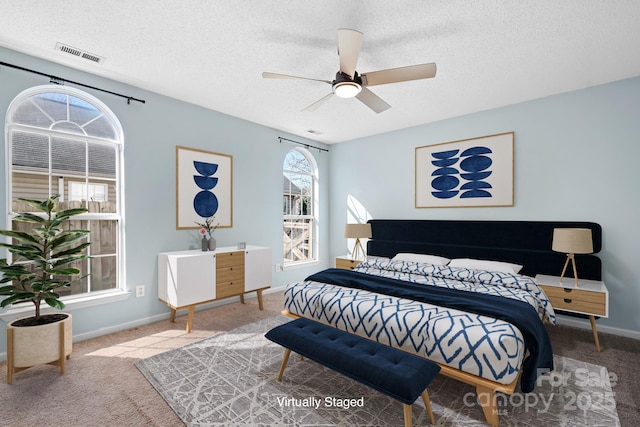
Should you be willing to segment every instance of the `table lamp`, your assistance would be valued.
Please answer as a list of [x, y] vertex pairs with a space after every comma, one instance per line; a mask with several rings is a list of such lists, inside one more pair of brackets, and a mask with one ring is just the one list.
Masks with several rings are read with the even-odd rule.
[[363, 259], [366, 257], [365, 251], [359, 238], [369, 238], [372, 236], [371, 231], [371, 225], [368, 223], [364, 224], [345, 224], [344, 238], [355, 238], [355, 243], [352, 252], [351, 256], [353, 260], [359, 259], [359, 253], [361, 250]]
[[575, 282], [575, 286], [578, 287], [578, 278], [574, 254], [584, 254], [593, 253], [592, 231], [590, 229], [578, 228], [555, 228], [553, 232], [552, 251], [566, 253], [567, 257], [560, 278], [560, 283], [571, 260]]

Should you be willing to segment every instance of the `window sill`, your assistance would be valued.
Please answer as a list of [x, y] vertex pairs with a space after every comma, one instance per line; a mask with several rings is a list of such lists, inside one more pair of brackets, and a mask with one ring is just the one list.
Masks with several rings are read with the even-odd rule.
[[320, 264], [320, 260], [311, 260], [309, 261], [304, 261], [293, 263], [283, 264], [282, 269], [284, 271], [302, 268], [305, 268], [318, 265]]
[[[115, 302], [128, 299], [133, 293], [121, 290], [114, 290], [112, 291], [98, 292], [92, 295], [73, 297], [62, 301], [66, 304], [64, 311], [69, 311], [97, 305]], [[10, 308], [0, 311], [0, 319], [6, 323], [8, 323], [19, 318], [33, 316], [34, 311], [34, 307], [32, 303], [28, 303], [17, 306], [11, 306]], [[58, 310], [52, 308], [44, 302], [41, 305], [41, 314], [49, 314], [58, 312]]]

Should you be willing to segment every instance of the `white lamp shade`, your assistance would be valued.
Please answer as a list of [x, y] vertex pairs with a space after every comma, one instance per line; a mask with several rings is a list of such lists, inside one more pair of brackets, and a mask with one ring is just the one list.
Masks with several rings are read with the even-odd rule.
[[345, 224], [344, 237], [347, 238], [370, 238], [372, 234], [371, 233], [371, 225], [368, 223], [364, 224]]
[[570, 254], [584, 254], [593, 253], [593, 247], [592, 232], [590, 229], [580, 228], [555, 228], [553, 232], [552, 250], [558, 252]]

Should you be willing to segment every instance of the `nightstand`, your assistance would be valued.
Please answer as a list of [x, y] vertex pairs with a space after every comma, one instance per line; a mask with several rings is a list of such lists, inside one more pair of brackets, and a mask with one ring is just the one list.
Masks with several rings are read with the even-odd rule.
[[573, 278], [564, 278], [561, 283], [558, 276], [538, 275], [534, 278], [547, 295], [554, 309], [555, 310], [586, 315], [589, 317], [597, 351], [600, 352], [600, 348], [595, 321], [595, 316], [607, 318], [609, 309], [609, 295], [605, 284], [601, 281], [587, 280], [579, 279], [578, 287], [575, 287], [575, 283]]
[[353, 270], [363, 261], [361, 260], [354, 260], [349, 256], [342, 256], [340, 257], [336, 257], [335, 263], [337, 268], [345, 269], [349, 270]]

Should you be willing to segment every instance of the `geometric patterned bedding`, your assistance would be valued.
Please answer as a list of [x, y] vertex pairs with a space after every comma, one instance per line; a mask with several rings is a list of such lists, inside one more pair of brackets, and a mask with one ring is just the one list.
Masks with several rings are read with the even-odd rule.
[[[404, 350], [477, 376], [508, 385], [516, 379], [526, 351], [522, 334], [516, 327], [505, 321], [485, 316], [402, 298], [374, 293], [369, 291], [310, 281], [288, 284], [284, 293], [284, 306], [289, 312]], [[393, 278], [429, 286], [438, 286], [505, 297], [527, 302], [535, 308], [539, 316], [555, 324], [555, 313], [545, 294], [530, 277], [520, 275], [458, 268], [406, 261], [377, 259], [361, 262], [355, 271], [373, 275]]]

